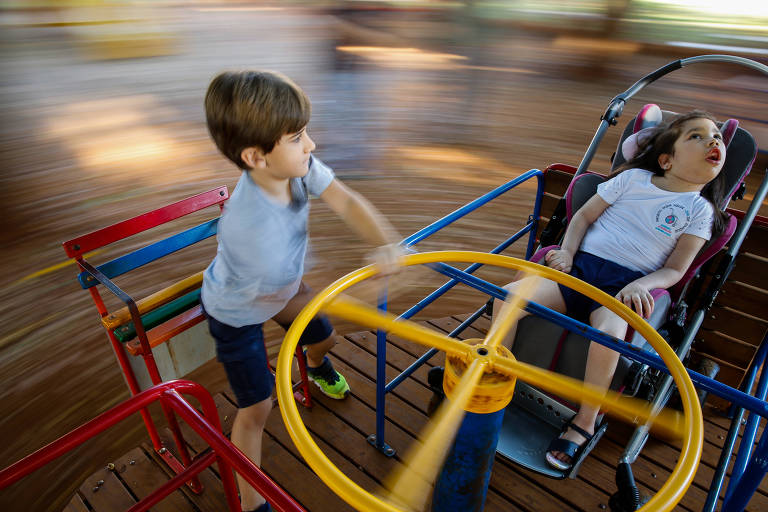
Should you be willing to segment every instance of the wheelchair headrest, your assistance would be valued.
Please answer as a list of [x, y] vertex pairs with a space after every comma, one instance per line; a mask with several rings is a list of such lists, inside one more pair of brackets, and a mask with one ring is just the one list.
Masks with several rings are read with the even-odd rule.
[[[757, 154], [757, 145], [751, 134], [739, 126], [738, 120], [729, 119], [719, 125], [727, 149], [726, 160], [721, 171], [726, 174], [726, 188], [728, 192], [721, 207], [725, 208], [730, 199], [744, 181], [750, 170]], [[659, 123], [675, 116], [674, 112], [662, 111], [656, 104], [648, 104], [643, 107], [635, 118], [628, 123], [619, 142], [612, 165], [611, 172], [615, 171], [618, 167], [635, 156], [638, 146], [638, 141], [649, 134], [653, 127]]]

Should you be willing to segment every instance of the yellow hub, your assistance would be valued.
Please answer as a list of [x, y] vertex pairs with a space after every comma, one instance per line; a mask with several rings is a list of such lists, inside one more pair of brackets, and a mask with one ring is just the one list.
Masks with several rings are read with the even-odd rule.
[[[516, 360], [511, 352], [503, 346], [491, 347], [484, 345], [482, 339], [469, 339], [464, 342], [474, 347], [471, 353], [471, 359], [487, 359], [490, 363], [480, 379], [469, 402], [465, 408], [466, 411], [476, 413], [491, 413], [496, 412], [506, 407], [511, 400], [514, 393], [516, 378], [493, 369], [493, 361], [498, 358]], [[446, 359], [443, 382], [443, 386], [446, 396], [453, 400], [457, 385], [472, 361], [461, 357], [448, 355]]]

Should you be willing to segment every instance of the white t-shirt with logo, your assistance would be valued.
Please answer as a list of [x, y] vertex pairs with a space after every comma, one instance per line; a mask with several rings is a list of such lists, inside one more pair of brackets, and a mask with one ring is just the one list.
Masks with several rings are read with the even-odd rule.
[[296, 293], [303, 275], [308, 243], [309, 194], [319, 196], [335, 178], [332, 169], [315, 157], [311, 157], [308, 173], [303, 177], [290, 180], [292, 203], [286, 206], [267, 196], [251, 178], [248, 170], [243, 172], [230, 198], [225, 204], [218, 226], [217, 235], [218, 246], [216, 256], [204, 272], [201, 293], [201, 299], [207, 313], [218, 321], [234, 327], [263, 323], [279, 312]]
[[588, 229], [579, 249], [619, 264], [629, 269], [649, 274], [661, 268], [675, 247], [680, 236], [685, 233], [708, 240], [711, 236], [713, 209], [710, 203], [697, 192], [672, 192], [661, 189], [651, 183], [652, 173], [643, 169], [636, 168], [625, 171], [597, 186], [597, 194], [610, 205]]

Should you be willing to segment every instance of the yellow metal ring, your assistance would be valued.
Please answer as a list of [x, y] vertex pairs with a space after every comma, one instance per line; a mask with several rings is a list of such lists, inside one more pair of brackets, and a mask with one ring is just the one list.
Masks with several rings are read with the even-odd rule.
[[[571, 276], [541, 265], [506, 256], [470, 251], [442, 251], [421, 253], [405, 256], [400, 263], [405, 266], [439, 262], [455, 262], [478, 263], [519, 270], [538, 275], [562, 284], [591, 298], [610, 309], [623, 319], [651, 344], [667, 366], [679, 390], [684, 414], [684, 424], [681, 454], [670, 476], [662, 487], [641, 510], [648, 511], [670, 511], [682, 498], [692, 482], [701, 456], [703, 437], [703, 418], [695, 389], [683, 365], [674, 352], [651, 326], [624, 304], [594, 287]], [[338, 469], [323, 453], [314, 441], [302, 421], [294, 399], [291, 378], [292, 359], [301, 334], [310, 320], [329, 302], [345, 289], [378, 273], [376, 266], [370, 265], [350, 273], [330, 285], [313, 298], [299, 314], [288, 331], [279, 354], [277, 368], [277, 391], [281, 414], [290, 435], [303, 457], [323, 481], [339, 496], [357, 510], [395, 512], [399, 509], [364, 490]], [[528, 382], [537, 386], [535, 378]]]

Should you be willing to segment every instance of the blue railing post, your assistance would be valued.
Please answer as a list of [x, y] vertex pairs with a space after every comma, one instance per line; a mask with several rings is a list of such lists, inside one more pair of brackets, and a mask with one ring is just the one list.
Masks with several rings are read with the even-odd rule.
[[[733, 406], [734, 411], [730, 427], [723, 446], [719, 460], [702, 512], [714, 512], [723, 484], [726, 473], [741, 426], [745, 410], [734, 401]], [[760, 345], [741, 386], [741, 392], [748, 392], [752, 389], [758, 372], [763, 366], [768, 356], [768, 335], [766, 335]], [[748, 443], [750, 447], [754, 440], [754, 433]], [[731, 475], [731, 481], [735, 480]]]
[[[395, 456], [395, 450], [385, 443], [385, 416], [386, 408], [385, 404], [386, 364], [386, 332], [380, 329], [377, 330], [376, 374], [376, 432], [368, 436], [367, 440], [381, 452], [390, 457]], [[387, 311], [387, 298], [386, 291], [382, 291], [379, 298], [378, 310]]]
[[[747, 467], [758, 428], [761, 417], [754, 412], [750, 412], [747, 421], [740, 443], [737, 457], [732, 469], [724, 500], [727, 501], [734, 496], [735, 489], [739, 484], [742, 477]], [[757, 388], [755, 392], [755, 397], [761, 400], [765, 400], [768, 389], [768, 372], [763, 366], [758, 382]], [[764, 345], [768, 345], [768, 333], [764, 338], [760, 346], [759, 354], [765, 361], [765, 352]]]

